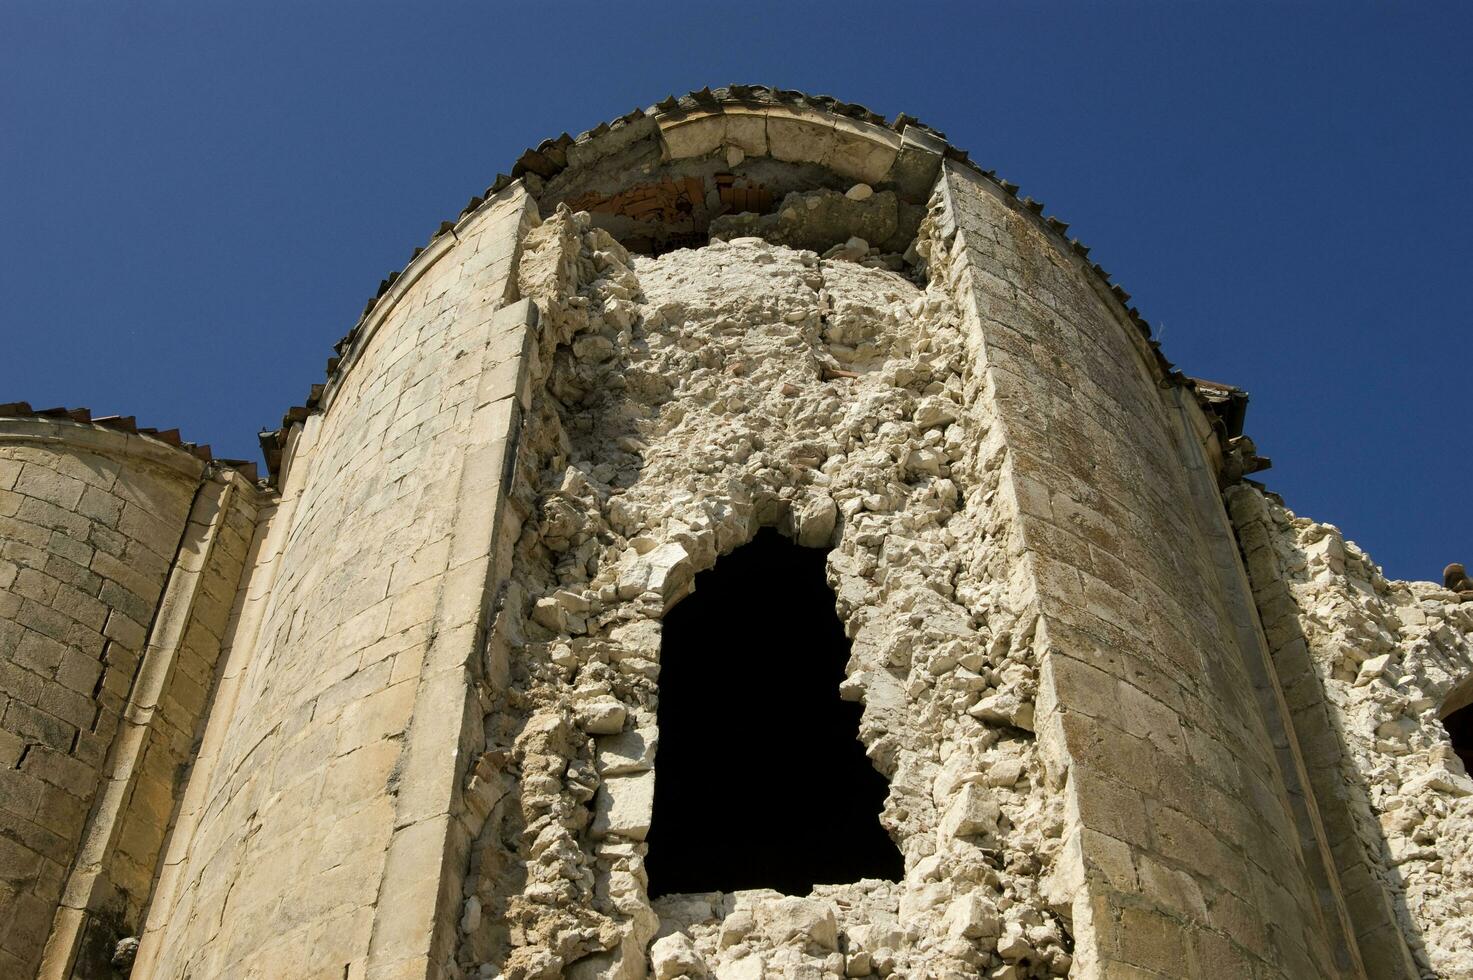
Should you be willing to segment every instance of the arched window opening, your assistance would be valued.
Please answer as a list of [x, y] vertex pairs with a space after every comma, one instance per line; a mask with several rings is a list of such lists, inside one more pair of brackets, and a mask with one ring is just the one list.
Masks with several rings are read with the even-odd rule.
[[825, 552], [799, 546], [766, 528], [751, 543], [720, 559], [715, 568], [696, 577], [696, 591], [665, 616], [658, 709], [660, 735], [647, 866], [650, 896], [767, 887], [788, 894], [807, 894], [815, 884], [847, 883], [870, 877], [897, 881], [904, 875], [901, 855], [877, 820], [887, 792], [886, 780], [869, 762], [857, 737], [861, 705], [840, 700], [839, 691], [850, 649], [824, 574]]
[[1455, 710], [1445, 716], [1442, 721], [1452, 741], [1452, 747], [1468, 772], [1473, 773], [1473, 704], [1469, 704]]

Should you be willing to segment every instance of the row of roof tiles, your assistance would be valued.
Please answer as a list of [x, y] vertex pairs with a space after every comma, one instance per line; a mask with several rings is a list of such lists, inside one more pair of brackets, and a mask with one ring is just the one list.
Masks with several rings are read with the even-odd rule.
[[208, 444], [198, 444], [183, 440], [178, 428], [162, 429], [138, 426], [134, 416], [111, 415], [94, 417], [87, 407], [72, 408], [58, 407], [35, 409], [27, 401], [0, 403], [0, 417], [61, 419], [98, 426], [109, 430], [148, 437], [180, 450], [206, 463], [213, 462], [236, 470], [251, 482], [257, 482], [259, 478], [256, 462], [225, 458], [215, 458]]

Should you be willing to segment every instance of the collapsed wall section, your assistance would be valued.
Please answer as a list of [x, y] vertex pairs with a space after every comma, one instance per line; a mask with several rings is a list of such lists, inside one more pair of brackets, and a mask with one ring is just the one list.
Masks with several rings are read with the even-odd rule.
[[1250, 485], [1241, 485], [1228, 492], [1231, 511], [1270, 644], [1282, 676], [1304, 754], [1320, 778], [1316, 788], [1346, 896], [1372, 976], [1462, 976], [1473, 974], [1473, 861], [1466, 843], [1473, 834], [1473, 785], [1440, 720], [1465, 702], [1473, 672], [1473, 605], [1432, 583], [1388, 581], [1370, 558], [1333, 527], [1295, 516], [1273, 497]]
[[[362, 976], [372, 959], [374, 976], [434, 976], [436, 891], [447, 849], [454, 845], [449, 802], [462, 758], [457, 749], [482, 618], [497, 485], [514, 427], [524, 324], [512, 302], [518, 240], [537, 216], [518, 186], [503, 193], [433, 242], [381, 300], [323, 399], [323, 410], [295, 431], [285, 460], [281, 499], [264, 530], [231, 633], [217, 703], [191, 781], [135, 967], [149, 977]], [[479, 484], [470, 498], [460, 492], [469, 474]]]
[[162, 842], [173, 814], [179, 769], [186, 763], [208, 705], [218, 647], [254, 521], [256, 490], [241, 477], [161, 441], [67, 418], [0, 418], [0, 704], [0, 966], [4, 975], [66, 977], [78, 959], [106, 964], [116, 940], [135, 931], [151, 891]]
[[[1062, 801], [1045, 791], [1033, 738], [1034, 620], [1008, 602], [1015, 540], [1010, 512], [996, 505], [998, 470], [978, 451], [992, 424], [947, 296], [892, 272], [745, 237], [648, 259], [632, 256], [585, 215], [559, 212], [528, 237], [520, 287], [541, 309], [529, 419], [511, 497], [527, 514], [492, 637], [490, 677], [504, 664], [508, 684], [488, 702], [485, 754], [474, 769], [491, 805], [465, 880], [459, 963], [468, 976], [632, 978], [715, 972], [720, 976], [974, 974], [1055, 977], [1069, 972], [1072, 937], [1039, 892], [1062, 840]], [[828, 574], [853, 652], [841, 693], [865, 704], [858, 737], [891, 788], [880, 820], [905, 858], [904, 880], [823, 883], [804, 896], [767, 889], [648, 899], [644, 866], [658, 766], [661, 617], [691, 589], [695, 576], [768, 525], [828, 552]]]
[[995, 438], [1004, 489], [1021, 509], [1015, 588], [1036, 595], [1041, 673], [1038, 731], [1054, 776], [1067, 782], [1072, 880], [1056, 881], [1059, 902], [1072, 898], [1077, 967], [1089, 975], [1118, 965], [1168, 975], [1356, 975], [1360, 968], [1320, 852], [1312, 807], [1294, 787], [1304, 781], [1296, 759], [1272, 749], [1283, 741], [1274, 686], [1217, 491], [1180, 392], [1160, 387], [1153, 356], [1121, 307], [1098, 286], [1081, 260], [991, 183], [948, 163], [942, 170], [947, 202], [930, 256], [932, 275], [946, 279], [965, 322], [967, 341], [997, 415]]

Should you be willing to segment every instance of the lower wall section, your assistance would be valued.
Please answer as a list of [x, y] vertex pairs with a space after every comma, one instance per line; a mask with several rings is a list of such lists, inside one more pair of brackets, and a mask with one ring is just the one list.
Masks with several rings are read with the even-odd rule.
[[107, 976], [118, 942], [140, 932], [165, 842], [213, 695], [216, 665], [258, 515], [256, 488], [227, 470], [206, 478], [196, 494], [120, 723], [104, 767], [104, 780], [63, 894], [39, 976], [48, 980]]
[[1473, 975], [1473, 866], [1466, 843], [1473, 835], [1473, 786], [1439, 718], [1462, 703], [1473, 676], [1473, 605], [1431, 583], [1387, 581], [1368, 557], [1331, 526], [1296, 517], [1259, 489], [1244, 485], [1228, 492], [1232, 516], [1302, 751], [1308, 764], [1360, 947], [1372, 977]]

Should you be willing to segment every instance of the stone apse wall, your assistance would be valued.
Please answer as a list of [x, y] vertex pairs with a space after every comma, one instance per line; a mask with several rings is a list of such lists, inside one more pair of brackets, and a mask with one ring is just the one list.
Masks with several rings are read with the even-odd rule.
[[177, 802], [180, 769], [187, 763], [207, 707], [216, 662], [255, 518], [257, 490], [239, 475], [151, 437], [64, 418], [0, 418], [0, 705], [0, 972], [7, 976], [68, 975], [80, 953], [83, 970], [105, 969], [116, 939], [135, 931], [149, 896], [155, 866]]
[[[381, 286], [308, 403], [268, 437], [269, 483], [148, 436], [15, 410], [0, 429], [0, 973], [105, 978], [117, 939], [140, 936], [131, 976], [355, 978], [1457, 976], [1469, 973], [1469, 782], [1438, 719], [1470, 699], [1470, 607], [1423, 583], [1390, 583], [1333, 529], [1295, 518], [1241, 473], [1253, 467], [1237, 393], [1187, 380], [1161, 357], [1129, 299], [1041, 207], [913, 121], [765, 88], [699, 93], [533, 149]], [[863, 705], [856, 736], [889, 790], [878, 820], [904, 863], [900, 878], [651, 897], [646, 869], [659, 768], [662, 622], [705, 572], [766, 527], [826, 554], [827, 577], [851, 651], [835, 696]]]

